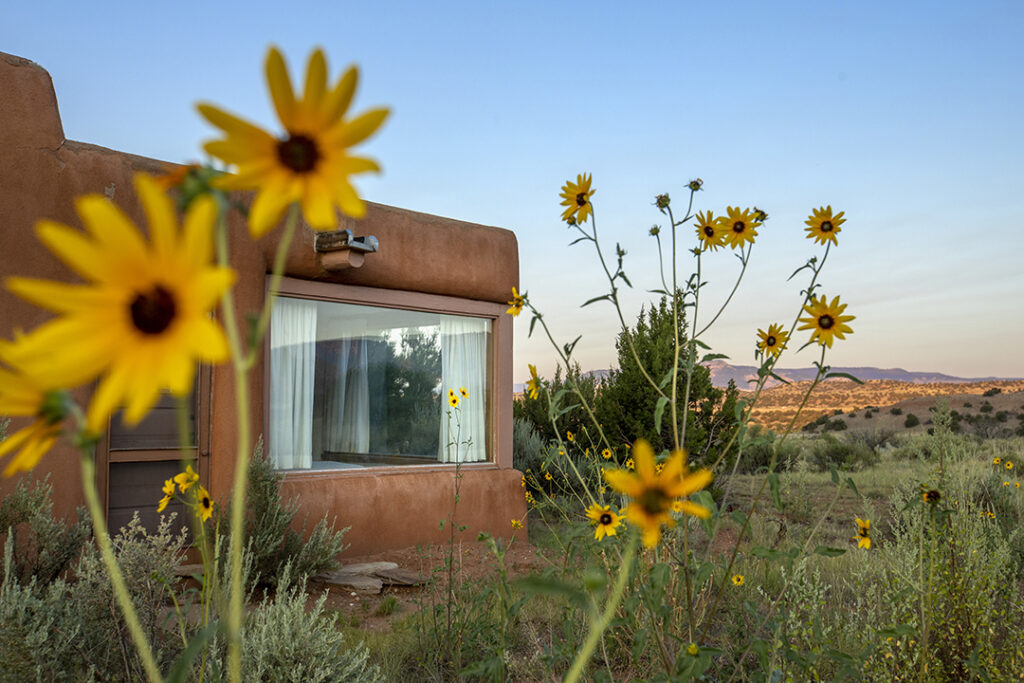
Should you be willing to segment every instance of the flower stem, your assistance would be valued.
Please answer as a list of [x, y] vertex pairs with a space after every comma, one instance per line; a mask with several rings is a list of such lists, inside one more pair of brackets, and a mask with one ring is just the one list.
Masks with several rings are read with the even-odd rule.
[[592, 622], [586, 639], [564, 680], [564, 683], [573, 683], [580, 680], [584, 669], [594, 652], [604, 632], [610, 623], [620, 603], [627, 583], [630, 576], [633, 563], [637, 552], [638, 538], [634, 533], [629, 547], [622, 559], [615, 585], [603, 612], [597, 621]]
[[95, 462], [93, 449], [83, 450], [80, 460], [83, 489], [91, 518], [95, 537], [100, 550], [102, 560], [109, 575], [114, 595], [125, 619], [129, 632], [141, 659], [143, 667], [150, 682], [158, 683], [163, 680], [155, 661], [150, 646], [135, 610], [125, 581], [113, 552], [112, 544], [107, 530], [104, 513], [100, 504], [95, 484]]

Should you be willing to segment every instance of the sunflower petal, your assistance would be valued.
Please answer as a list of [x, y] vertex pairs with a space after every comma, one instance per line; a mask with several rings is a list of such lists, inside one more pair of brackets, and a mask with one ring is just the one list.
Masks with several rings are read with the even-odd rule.
[[196, 106], [199, 112], [207, 121], [227, 134], [229, 139], [236, 143], [252, 145], [264, 142], [268, 139], [273, 140], [272, 136], [261, 128], [221, 109], [213, 105], [201, 103]]
[[149, 227], [151, 242], [157, 258], [166, 258], [172, 254], [175, 246], [177, 229], [173, 204], [154, 178], [148, 174], [138, 173], [135, 177], [135, 187], [144, 209]]
[[109, 256], [83, 233], [58, 222], [43, 219], [36, 223], [36, 233], [41, 242], [72, 270], [88, 280], [99, 281], [105, 272]]
[[188, 209], [184, 219], [182, 244], [181, 249], [183, 253], [187, 254], [192, 263], [201, 266], [208, 264], [212, 258], [214, 235], [214, 226], [217, 216], [217, 210], [215, 201], [210, 195], [203, 195], [192, 202]]
[[684, 497], [703, 489], [712, 481], [713, 477], [712, 472], [707, 469], [702, 469], [691, 473], [683, 477], [676, 483], [667, 489], [665, 493], [671, 497]]
[[271, 47], [268, 51], [265, 64], [266, 76], [273, 103], [279, 119], [286, 129], [291, 130], [295, 105], [294, 93], [284, 59], [276, 47]]
[[605, 472], [604, 476], [605, 480], [613, 489], [630, 497], [635, 498], [642, 494], [645, 489], [643, 482], [634, 474], [626, 470], [618, 469], [613, 469]]
[[326, 91], [327, 79], [327, 68], [325, 56], [322, 50], [318, 48], [313, 52], [308, 61], [304, 87], [304, 104], [307, 109], [317, 108], [323, 98]]
[[358, 81], [358, 69], [354, 66], [350, 66], [322, 103], [323, 121], [328, 124], [342, 119], [351, 103]]
[[341, 177], [333, 183], [334, 196], [339, 208], [344, 214], [356, 219], [360, 219], [364, 217], [366, 212], [366, 205], [346, 178]]
[[390, 114], [390, 108], [378, 108], [369, 110], [346, 124], [340, 133], [338, 144], [349, 147], [359, 143], [371, 136], [384, 122]]
[[250, 209], [249, 222], [250, 231], [253, 237], [258, 238], [275, 227], [280, 220], [285, 209], [292, 201], [292, 197], [279, 186], [265, 186], [254, 201]]
[[687, 514], [698, 517], [702, 519], [707, 519], [711, 517], [711, 512], [707, 507], [688, 501], [680, 501], [682, 511]]

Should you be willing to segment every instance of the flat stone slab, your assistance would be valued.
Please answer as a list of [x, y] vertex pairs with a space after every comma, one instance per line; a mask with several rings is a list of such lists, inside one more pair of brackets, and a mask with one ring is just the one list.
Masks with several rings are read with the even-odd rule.
[[370, 593], [380, 593], [384, 585], [395, 585], [410, 586], [423, 584], [425, 581], [419, 573], [399, 567], [397, 563], [389, 562], [373, 562], [341, 566], [338, 570], [323, 572], [315, 576], [314, 580], [334, 586]]
[[375, 576], [381, 578], [386, 585], [393, 585], [412, 586], [425, 584], [425, 580], [419, 572], [401, 568], [380, 570], [374, 573]]
[[400, 566], [397, 563], [380, 561], [382, 562], [374, 562], [343, 565], [333, 573], [360, 574], [373, 574], [381, 570], [387, 570], [396, 569]]

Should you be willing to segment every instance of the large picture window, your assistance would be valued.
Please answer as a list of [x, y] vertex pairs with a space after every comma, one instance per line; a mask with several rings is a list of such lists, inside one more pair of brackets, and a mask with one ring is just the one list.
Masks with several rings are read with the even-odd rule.
[[[487, 460], [489, 351], [492, 321], [487, 318], [280, 296], [275, 298], [270, 331], [269, 386], [269, 454], [278, 469], [340, 469], [384, 465], [478, 462]], [[448, 404], [448, 388], [467, 390], [456, 412]]]

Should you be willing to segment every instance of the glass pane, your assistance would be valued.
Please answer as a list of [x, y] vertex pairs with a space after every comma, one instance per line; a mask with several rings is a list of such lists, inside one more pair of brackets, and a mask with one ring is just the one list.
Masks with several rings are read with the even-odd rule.
[[[271, 324], [270, 454], [278, 469], [329, 469], [371, 466], [486, 460], [487, 371], [491, 320], [424, 312], [277, 297]], [[449, 407], [448, 388], [467, 390], [456, 411]]]

